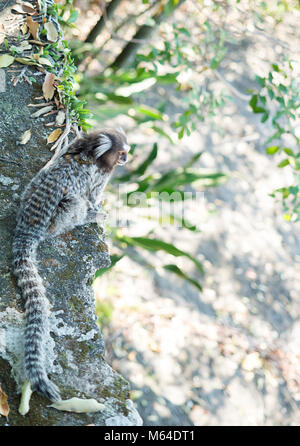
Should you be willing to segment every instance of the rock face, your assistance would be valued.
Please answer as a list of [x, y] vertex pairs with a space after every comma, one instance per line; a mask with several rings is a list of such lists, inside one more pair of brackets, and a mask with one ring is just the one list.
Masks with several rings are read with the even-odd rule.
[[[14, 88], [11, 81], [11, 73], [6, 69], [1, 69], [0, 108], [0, 242], [1, 246], [0, 269], [0, 383], [3, 390], [8, 396], [10, 411], [8, 418], [0, 417], [0, 425], [85, 425], [89, 424], [102, 425], [141, 425], [141, 420], [129, 398], [129, 384], [105, 362], [103, 340], [96, 323], [95, 306], [92, 285], [93, 276], [96, 270], [108, 266], [110, 261], [103, 235], [97, 225], [90, 225], [44, 242], [40, 245], [38, 253], [39, 272], [44, 282], [52, 309], [50, 322], [51, 333], [46, 344], [48, 371], [53, 381], [59, 386], [63, 399], [75, 397], [86, 398], [93, 398], [106, 406], [102, 412], [81, 414], [62, 412], [49, 407], [50, 401], [35, 393], [31, 397], [29, 413], [23, 417], [17, 412], [20, 401], [20, 387], [23, 382], [23, 337], [24, 323], [23, 312], [24, 304], [11, 271], [12, 254], [11, 250], [15, 219], [20, 196], [25, 186], [34, 175], [53, 156], [46, 145], [47, 137], [52, 128], [44, 125], [54, 117], [41, 118], [31, 118], [33, 108], [27, 105], [37, 102], [36, 98], [41, 96], [41, 81], [31, 85], [21, 80]], [[30, 128], [32, 137], [24, 146], [18, 143], [19, 137]], [[28, 67], [27, 75], [32, 76], [36, 75], [34, 68]], [[25, 68], [19, 64], [18, 68]]]

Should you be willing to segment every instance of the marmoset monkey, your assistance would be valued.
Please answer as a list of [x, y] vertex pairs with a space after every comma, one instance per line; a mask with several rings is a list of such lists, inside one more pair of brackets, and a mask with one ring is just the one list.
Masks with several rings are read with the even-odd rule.
[[32, 389], [54, 401], [60, 400], [60, 394], [57, 386], [49, 380], [45, 367], [44, 338], [49, 331], [48, 322], [49, 304], [42, 281], [37, 269], [36, 252], [39, 243], [46, 238], [68, 231], [75, 227], [96, 221], [96, 216], [101, 210], [102, 194], [115, 166], [126, 164], [129, 147], [124, 131], [104, 130], [82, 136], [69, 146], [67, 152], [39, 171], [26, 188], [22, 196], [13, 242], [13, 271], [17, 278], [17, 282], [25, 299], [25, 367], [26, 379], [30, 382]]

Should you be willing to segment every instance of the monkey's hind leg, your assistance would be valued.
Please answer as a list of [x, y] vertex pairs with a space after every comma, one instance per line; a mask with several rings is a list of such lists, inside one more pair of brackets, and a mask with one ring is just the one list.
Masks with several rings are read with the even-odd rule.
[[75, 227], [84, 224], [86, 219], [88, 206], [88, 202], [82, 198], [73, 197], [63, 199], [59, 204], [51, 220], [50, 225], [48, 231], [52, 236], [55, 236], [71, 230]]
[[86, 199], [74, 197], [75, 198], [65, 199], [60, 202], [52, 219], [48, 231], [50, 235], [55, 236], [63, 233], [67, 231], [71, 231], [74, 227], [91, 223], [97, 223], [101, 228], [104, 233], [103, 223], [106, 218], [106, 215], [100, 205], [95, 205]]

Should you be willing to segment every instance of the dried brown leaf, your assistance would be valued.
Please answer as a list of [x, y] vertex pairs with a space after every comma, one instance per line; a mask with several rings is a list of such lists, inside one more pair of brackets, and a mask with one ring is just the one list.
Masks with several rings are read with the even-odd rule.
[[7, 402], [7, 398], [8, 398], [6, 394], [2, 391], [1, 384], [0, 387], [0, 414], [6, 417], [8, 416], [10, 410]]
[[16, 12], [21, 14], [25, 14], [24, 10], [23, 9], [22, 5], [19, 5], [17, 4], [13, 6], [12, 7], [11, 9]]
[[34, 39], [34, 40], [38, 40], [38, 36], [39, 24], [33, 20], [31, 16], [27, 16], [26, 21], [29, 29]]
[[39, 57], [39, 63], [43, 65], [46, 65], [51, 67], [53, 66], [49, 59], [48, 59], [44, 57]]
[[37, 63], [33, 60], [31, 58], [21, 57], [16, 57], [15, 60], [20, 63], [22, 64], [29, 65], [37, 65]]
[[58, 99], [55, 97], [54, 96], [54, 101], [56, 105], [57, 108], [60, 108], [62, 106]]
[[58, 410], [79, 413], [89, 413], [101, 411], [105, 410], [105, 405], [101, 403], [94, 399], [83, 399], [74, 397], [67, 400], [62, 400], [54, 402], [54, 403], [48, 407], [53, 407]]
[[31, 130], [29, 129], [30, 130], [26, 130], [21, 136], [19, 142], [23, 145], [27, 143], [31, 137]]
[[47, 34], [47, 40], [51, 42], [56, 42], [58, 38], [58, 33], [55, 26], [52, 22], [46, 22], [44, 25], [45, 30], [46, 28]]
[[47, 44], [37, 40], [31, 39], [29, 39], [29, 43], [32, 43], [36, 45], [42, 46], [46, 46]]
[[46, 113], [47, 113], [53, 109], [53, 106], [48, 106], [46, 107], [45, 107], [32, 114], [31, 117], [36, 118]]
[[47, 72], [45, 78], [42, 89], [43, 89], [43, 93], [46, 100], [48, 100], [52, 99], [55, 91], [54, 83], [55, 79], [55, 75], [52, 73]]
[[61, 135], [62, 131], [61, 129], [56, 129], [48, 136], [47, 143], [52, 143], [56, 141], [59, 137]]
[[33, 5], [32, 6], [32, 2], [22, 1], [18, 0], [17, 3], [20, 3], [26, 7], [33, 9], [34, 9], [35, 13], [37, 13], [37, 12]]
[[57, 125], [62, 125], [64, 123], [66, 116], [65, 117], [65, 112], [63, 110], [59, 110], [59, 111], [56, 117], [56, 121], [55, 121]]
[[24, 23], [21, 27], [22, 34], [25, 35], [27, 33], [28, 27], [26, 23]]
[[[44, 103], [32, 104], [33, 103], [27, 104], [27, 106], [32, 107], [44, 107], [49, 105], [49, 101], [48, 103], [46, 102], [42, 102]], [[43, 97], [39, 98], [42, 99], [43, 99]]]
[[8, 54], [2, 54], [4, 55], [0, 55], [0, 68], [2, 68], [6, 67], [10, 65], [14, 62], [15, 58], [12, 56]]
[[16, 4], [11, 8], [16, 12], [22, 14], [27, 14], [32, 15], [36, 14], [36, 11], [32, 5], [26, 2], [21, 3], [23, 4]]

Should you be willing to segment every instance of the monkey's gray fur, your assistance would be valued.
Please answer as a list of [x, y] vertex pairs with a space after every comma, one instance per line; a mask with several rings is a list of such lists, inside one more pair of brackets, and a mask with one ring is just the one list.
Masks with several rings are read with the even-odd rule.
[[25, 337], [25, 367], [26, 379], [30, 382], [33, 389], [53, 401], [60, 400], [60, 394], [57, 386], [50, 381], [45, 370], [44, 349], [44, 339], [49, 330], [48, 324], [49, 304], [42, 281], [37, 269], [36, 251], [40, 242], [48, 237], [58, 235], [75, 227], [96, 221], [97, 214], [101, 213], [102, 194], [116, 164], [126, 164], [129, 147], [125, 135], [122, 130], [104, 130], [82, 136], [70, 145], [66, 153], [46, 165], [31, 181], [22, 195], [13, 242], [13, 270], [25, 301], [25, 316], [26, 320]]

